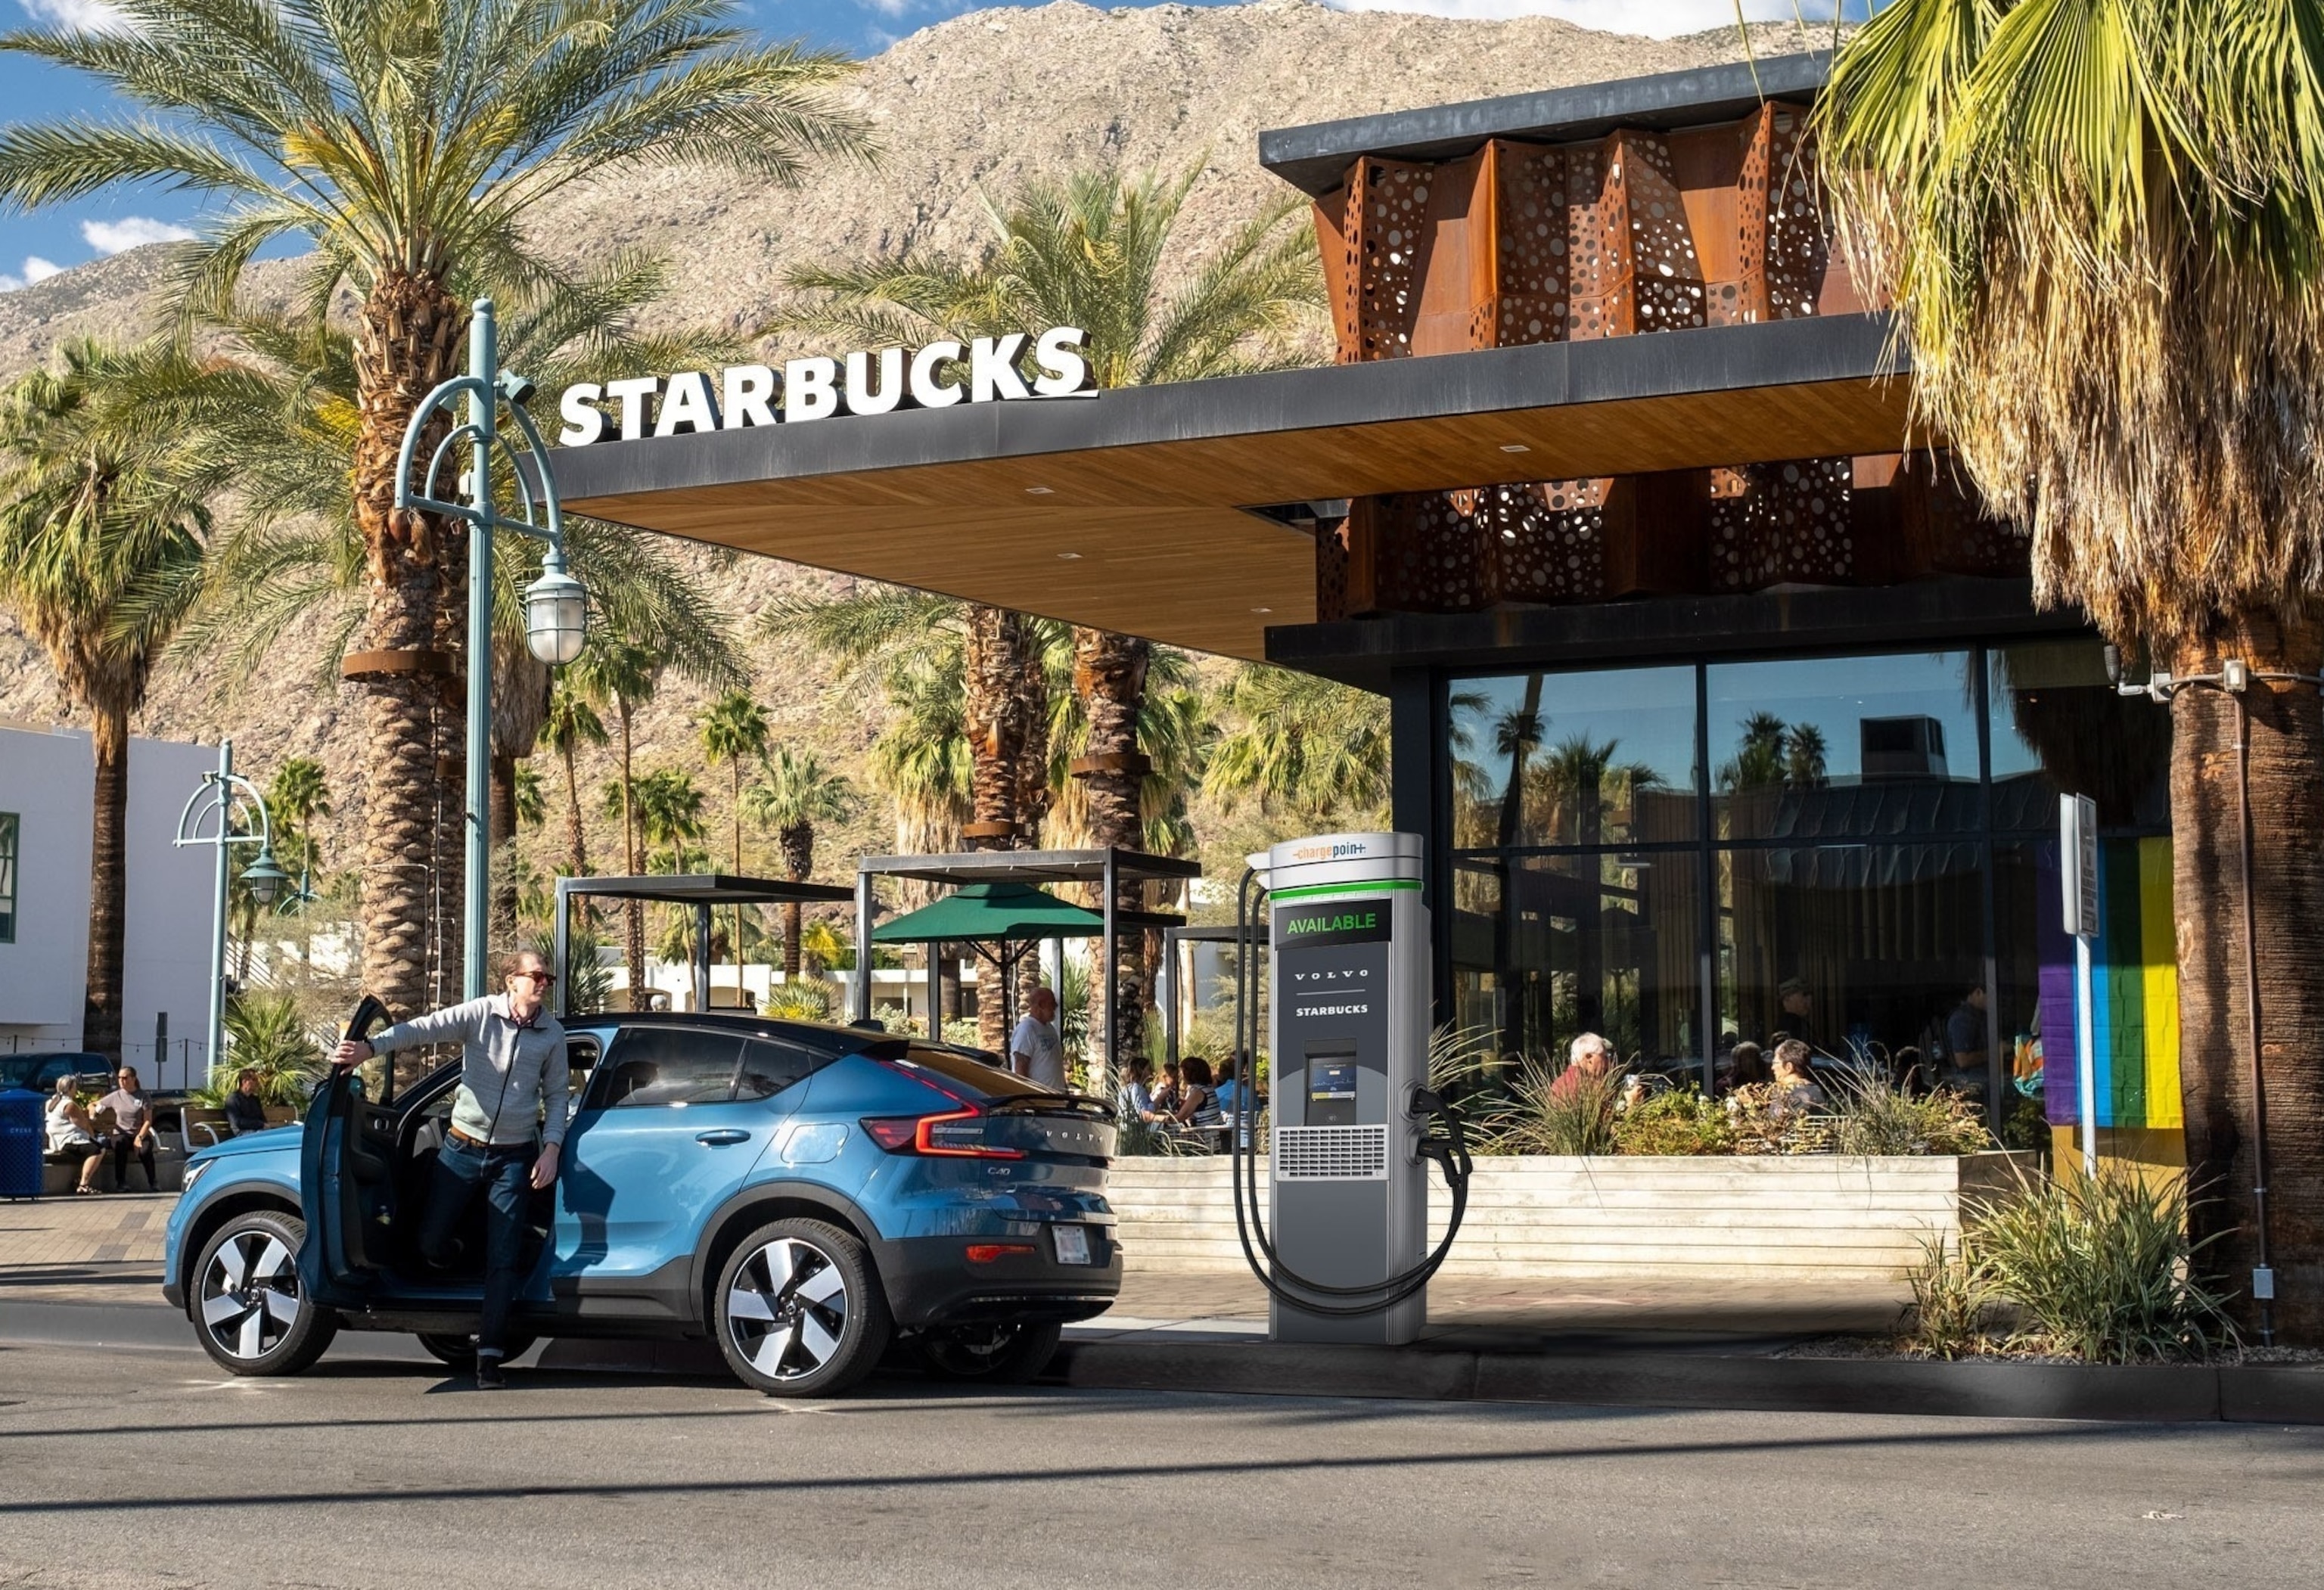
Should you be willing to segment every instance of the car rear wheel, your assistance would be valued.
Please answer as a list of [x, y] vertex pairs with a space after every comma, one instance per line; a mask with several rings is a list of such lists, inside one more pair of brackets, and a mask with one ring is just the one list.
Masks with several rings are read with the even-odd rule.
[[208, 1240], [197, 1264], [192, 1313], [201, 1345], [215, 1362], [235, 1374], [252, 1376], [296, 1374], [311, 1366], [333, 1341], [339, 1323], [335, 1313], [318, 1307], [302, 1292], [295, 1260], [304, 1236], [304, 1224], [299, 1218], [272, 1210], [253, 1210], [231, 1218]]
[[[418, 1343], [438, 1360], [456, 1371], [474, 1368], [476, 1356], [476, 1337], [472, 1334], [415, 1333]], [[508, 1338], [503, 1363], [513, 1361], [532, 1346], [537, 1337], [515, 1334]]]
[[856, 1383], [878, 1363], [892, 1331], [889, 1308], [868, 1255], [858, 1240], [833, 1225], [815, 1220], [783, 1219], [761, 1227], [740, 1243], [721, 1271], [714, 1299], [717, 1342], [737, 1378], [769, 1395], [802, 1396], [835, 1393]]
[[1053, 1357], [1061, 1341], [1062, 1326], [1055, 1322], [1016, 1322], [933, 1328], [914, 1339], [914, 1345], [925, 1367], [934, 1375], [946, 1380], [992, 1384], [1025, 1384], [1039, 1375]]

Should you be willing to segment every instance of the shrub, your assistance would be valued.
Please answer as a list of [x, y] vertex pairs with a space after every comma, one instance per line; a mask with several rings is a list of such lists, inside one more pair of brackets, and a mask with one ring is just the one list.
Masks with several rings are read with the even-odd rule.
[[1906, 1273], [1914, 1297], [1907, 1314], [1909, 1339], [1932, 1356], [1948, 1360], [1981, 1352], [1989, 1346], [1998, 1303], [1991, 1275], [1985, 1266], [1952, 1251], [1941, 1237], [1923, 1242], [1921, 1263]]
[[2184, 1174], [2150, 1180], [2123, 1168], [2103, 1165], [2098, 1174], [2036, 1181], [2022, 1177], [2013, 1195], [1979, 1203], [1965, 1214], [1967, 1263], [1988, 1273], [1994, 1290], [2019, 1307], [2024, 1321], [2015, 1344], [2103, 1362], [2205, 1356], [2236, 1337], [2220, 1300], [2193, 1278], [2200, 1254], [2186, 1236], [2188, 1196]]
[[208, 1086], [190, 1096], [198, 1102], [216, 1107], [235, 1087], [240, 1071], [250, 1068], [257, 1073], [259, 1097], [266, 1105], [301, 1107], [325, 1070], [323, 1041], [308, 1026], [296, 997], [285, 990], [252, 990], [235, 997], [228, 1004], [223, 1019], [228, 1045], [223, 1062], [212, 1068]]
[[839, 989], [831, 981], [803, 977], [772, 986], [759, 1014], [788, 1019], [820, 1022], [832, 1021], [838, 1007]]
[[1834, 1153], [1866, 1155], [1958, 1155], [1987, 1151], [1996, 1145], [1976, 1103], [1948, 1089], [1916, 1097], [1899, 1089], [1884, 1075], [1859, 1078], [1836, 1077], [1830, 1081], [1831, 1107], [1821, 1121], [1825, 1148]]
[[1612, 1128], [1616, 1152], [1630, 1155], [1710, 1155], [1733, 1153], [1735, 1130], [1723, 1104], [1703, 1098], [1692, 1086], [1667, 1090], [1639, 1102], [1617, 1116]]
[[1515, 1154], [1591, 1155], [1616, 1152], [1615, 1128], [1619, 1076], [1592, 1077], [1582, 1074], [1562, 1089], [1558, 1084], [1570, 1067], [1536, 1056], [1526, 1056], [1508, 1085], [1510, 1098], [1480, 1116], [1477, 1134], [1481, 1152]]

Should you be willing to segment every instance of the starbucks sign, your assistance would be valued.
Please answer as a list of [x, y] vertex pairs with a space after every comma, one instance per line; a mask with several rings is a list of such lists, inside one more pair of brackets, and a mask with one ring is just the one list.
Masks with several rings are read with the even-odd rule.
[[891, 347], [787, 361], [779, 369], [765, 364], [734, 364], [712, 374], [699, 371], [572, 384], [560, 396], [560, 445], [567, 446], [811, 421], [843, 416], [872, 416], [909, 409], [1094, 394], [1084, 330], [1063, 326], [1039, 332], [935, 341], [915, 349]]

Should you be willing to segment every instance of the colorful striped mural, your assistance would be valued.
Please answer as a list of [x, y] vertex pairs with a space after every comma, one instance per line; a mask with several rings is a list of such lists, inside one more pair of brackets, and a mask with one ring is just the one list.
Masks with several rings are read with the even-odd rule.
[[[2103, 1128], [2180, 1129], [2183, 1124], [2179, 1064], [2179, 997], [2176, 979], [2171, 841], [2166, 837], [2101, 841], [2099, 891], [2101, 933], [2094, 946], [2093, 994], [2097, 1124]], [[2075, 949], [2062, 924], [2061, 881], [2053, 846], [2042, 864], [2040, 885], [2040, 1014], [2047, 1121], [2056, 1126], [2081, 1121], [2074, 985]]]

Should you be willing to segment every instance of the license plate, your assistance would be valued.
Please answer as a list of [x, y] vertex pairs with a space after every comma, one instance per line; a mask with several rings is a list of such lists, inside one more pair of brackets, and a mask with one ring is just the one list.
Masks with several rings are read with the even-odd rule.
[[1091, 1246], [1087, 1229], [1077, 1226], [1059, 1225], [1052, 1227], [1057, 1262], [1064, 1264], [1085, 1265], [1092, 1263]]

